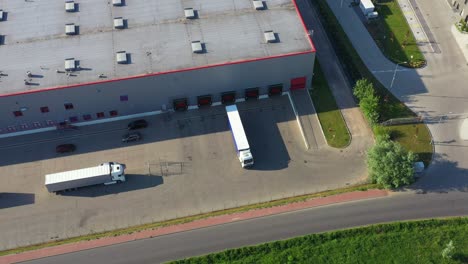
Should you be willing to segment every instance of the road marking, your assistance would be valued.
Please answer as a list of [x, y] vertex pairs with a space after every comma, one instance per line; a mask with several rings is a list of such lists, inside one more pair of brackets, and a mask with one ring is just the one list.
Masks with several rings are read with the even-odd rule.
[[[395, 72], [395, 70], [380, 70], [376, 71], [371, 71], [371, 73], [386, 73], [390, 72], [391, 73]], [[397, 69], [396, 71], [398, 72], [405, 71], [411, 71], [408, 69]]]
[[303, 130], [302, 124], [299, 117], [298, 113], [296, 109], [293, 101], [291, 96], [289, 92], [286, 92], [286, 93], [288, 97], [294, 113], [296, 117], [296, 120], [298, 124], [300, 131], [301, 134], [303, 138], [304, 142], [305, 145], [307, 150], [310, 148], [309, 144], [305, 136], [305, 134]]

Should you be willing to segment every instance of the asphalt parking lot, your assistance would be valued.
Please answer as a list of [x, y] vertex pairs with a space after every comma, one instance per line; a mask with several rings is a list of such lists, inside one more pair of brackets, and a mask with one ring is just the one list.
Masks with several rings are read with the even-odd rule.
[[[1, 159], [0, 164], [0, 231], [1, 235], [0, 250], [57, 239], [179, 217], [306, 193], [316, 192], [340, 187], [360, 181], [365, 174], [362, 153], [354, 150], [337, 150], [326, 147], [306, 150], [297, 122], [287, 96], [238, 104], [241, 116], [255, 161], [253, 169], [242, 169], [236, 155], [224, 107], [219, 106], [180, 113], [169, 112], [161, 115], [148, 117], [149, 127], [140, 131], [143, 137], [140, 142], [122, 143], [121, 138], [126, 132], [127, 121], [122, 121], [83, 127], [78, 130], [62, 132], [54, 131], [0, 140]], [[118, 185], [88, 187], [58, 195], [48, 193], [44, 186], [44, 174], [94, 166], [108, 160], [127, 164], [127, 182]], [[78, 149], [72, 154], [55, 154], [55, 145], [72, 142]]]

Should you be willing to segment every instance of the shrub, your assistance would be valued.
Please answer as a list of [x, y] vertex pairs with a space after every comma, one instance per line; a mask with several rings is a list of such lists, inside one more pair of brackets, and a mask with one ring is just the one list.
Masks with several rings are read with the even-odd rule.
[[356, 84], [353, 89], [353, 93], [359, 101], [359, 105], [364, 115], [372, 126], [378, 123], [380, 116], [380, 105], [379, 103], [380, 99], [376, 93], [373, 84], [366, 79], [361, 79], [356, 82]]
[[413, 165], [416, 160], [416, 155], [404, 149], [399, 143], [391, 141], [387, 139], [379, 139], [376, 144], [367, 152], [367, 164], [369, 171], [369, 176], [372, 182], [380, 184], [386, 188], [396, 188], [410, 184], [414, 181], [414, 169]]

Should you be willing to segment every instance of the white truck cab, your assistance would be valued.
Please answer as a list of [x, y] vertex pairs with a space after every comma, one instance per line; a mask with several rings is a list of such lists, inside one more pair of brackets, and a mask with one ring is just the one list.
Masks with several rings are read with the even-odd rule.
[[243, 150], [239, 151], [239, 159], [241, 163], [242, 167], [243, 168], [253, 166], [254, 163], [252, 154], [251, 153], [250, 149], [246, 149], [248, 150]]
[[123, 164], [111, 162], [107, 163], [102, 163], [101, 166], [106, 165], [110, 166], [111, 176], [112, 181], [110, 182], [105, 183], [105, 185], [114, 184], [120, 181], [120, 182], [124, 182], [126, 181], [125, 174], [126, 165], [124, 164]]

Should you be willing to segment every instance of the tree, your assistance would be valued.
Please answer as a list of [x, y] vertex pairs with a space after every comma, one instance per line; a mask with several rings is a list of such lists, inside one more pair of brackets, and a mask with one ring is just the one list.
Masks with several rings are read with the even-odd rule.
[[442, 257], [445, 259], [451, 259], [453, 257], [453, 253], [455, 249], [455, 247], [452, 240], [450, 240], [450, 241], [442, 251]]
[[357, 97], [359, 101], [373, 94], [374, 92], [374, 88], [372, 84], [366, 79], [361, 79], [357, 81], [353, 89], [353, 94]]
[[369, 150], [367, 154], [367, 164], [369, 171], [369, 176], [372, 182], [380, 184], [386, 188], [396, 188], [410, 184], [414, 181], [414, 163], [416, 159], [416, 155], [404, 149], [399, 143], [391, 141], [385, 138], [377, 139], [377, 144]]
[[353, 94], [359, 99], [359, 105], [365, 117], [367, 118], [371, 125], [378, 123], [380, 117], [379, 113], [380, 107], [379, 103], [380, 99], [376, 94], [375, 90], [372, 83], [371, 83], [366, 79], [362, 79], [357, 81], [355, 87], [354, 85]]

